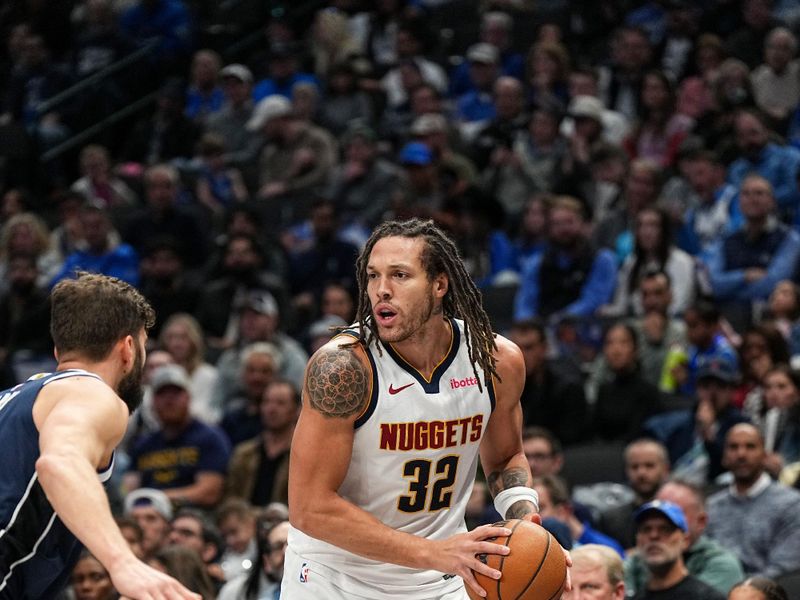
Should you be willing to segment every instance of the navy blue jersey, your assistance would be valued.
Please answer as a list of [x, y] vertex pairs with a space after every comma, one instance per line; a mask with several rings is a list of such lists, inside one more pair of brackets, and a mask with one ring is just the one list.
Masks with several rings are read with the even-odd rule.
[[[42, 387], [53, 381], [74, 376], [88, 376], [100, 379], [96, 375], [80, 370], [69, 370], [61, 372], [35, 375], [23, 383], [0, 393], [0, 600], [16, 600], [49, 599], [57, 596], [65, 585], [71, 570], [78, 558], [82, 547], [80, 543], [55, 514], [38, 480], [35, 464], [39, 456], [39, 435], [32, 416], [33, 405]], [[100, 476], [103, 482], [110, 477], [114, 460]]]

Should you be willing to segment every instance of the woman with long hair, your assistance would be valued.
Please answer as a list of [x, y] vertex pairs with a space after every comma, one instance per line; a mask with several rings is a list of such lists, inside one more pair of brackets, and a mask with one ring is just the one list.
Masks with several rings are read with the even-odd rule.
[[694, 125], [693, 119], [687, 116], [676, 112], [676, 93], [673, 84], [663, 72], [658, 70], [650, 70], [643, 78], [641, 94], [641, 109], [638, 123], [630, 137], [625, 142], [626, 149], [632, 158], [648, 158], [663, 167], [671, 167], [675, 162], [680, 145]]
[[192, 401], [192, 410], [195, 416], [208, 423], [218, 423], [222, 415], [222, 407], [214, 405], [212, 401], [214, 388], [218, 377], [217, 369], [205, 361], [205, 347], [202, 329], [194, 317], [186, 313], [176, 313], [171, 316], [164, 325], [159, 337], [160, 346], [172, 355], [176, 363], [183, 367], [189, 376], [191, 385], [190, 390]]
[[664, 210], [654, 207], [645, 207], [636, 215], [634, 227], [634, 250], [624, 261], [618, 273], [617, 286], [613, 302], [603, 313], [612, 316], [643, 315], [645, 311], [642, 302], [639, 284], [644, 273], [655, 271], [666, 273], [670, 280], [672, 295], [672, 301], [669, 308], [669, 315], [681, 315], [694, 299], [696, 294], [695, 261], [690, 255], [674, 245], [672, 240], [670, 219]]
[[257, 548], [252, 567], [249, 572], [233, 580], [224, 586], [219, 595], [218, 600], [273, 600], [278, 597], [277, 593], [280, 588], [283, 574], [283, 567], [289, 524], [288, 520], [279, 520], [275, 522], [267, 521], [263, 519], [259, 519], [257, 534]]

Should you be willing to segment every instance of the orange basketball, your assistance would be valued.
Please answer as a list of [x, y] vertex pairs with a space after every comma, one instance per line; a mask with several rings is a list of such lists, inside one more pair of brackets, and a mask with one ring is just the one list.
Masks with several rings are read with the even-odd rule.
[[[507, 545], [511, 552], [505, 556], [495, 554], [479, 555], [480, 560], [502, 572], [500, 580], [494, 580], [478, 573], [474, 573], [477, 581], [487, 592], [486, 600], [558, 600], [562, 594], [566, 579], [566, 563], [562, 547], [550, 533], [542, 527], [531, 522], [513, 519], [494, 524], [511, 529], [512, 533], [507, 537], [491, 538], [487, 541]], [[466, 591], [472, 600], [482, 599], [466, 585]]]

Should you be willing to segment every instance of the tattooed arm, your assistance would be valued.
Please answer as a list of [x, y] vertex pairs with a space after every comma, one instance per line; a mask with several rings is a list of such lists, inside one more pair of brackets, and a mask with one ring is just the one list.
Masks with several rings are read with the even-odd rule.
[[[491, 577], [495, 570], [480, 562], [475, 555], [481, 553], [505, 553], [501, 546], [484, 541], [488, 537], [504, 534], [500, 528], [487, 527], [441, 540], [430, 540], [392, 529], [364, 510], [340, 496], [338, 491], [348, 471], [353, 451], [354, 423], [367, 406], [371, 385], [370, 366], [362, 348], [342, 346], [352, 340], [337, 338], [325, 345], [312, 356], [306, 370], [301, 413], [294, 435], [291, 448], [289, 483], [289, 500], [290, 520], [293, 526], [309, 535], [370, 559], [421, 569], [432, 569], [447, 573], [457, 573], [477, 586], [471, 568]], [[371, 473], [361, 476], [379, 478], [397, 478], [399, 495], [407, 488], [408, 481], [399, 473]]]
[[[522, 449], [521, 431], [522, 425], [522, 413], [519, 399], [524, 385], [525, 377], [524, 361], [521, 353], [517, 346], [501, 336], [497, 336], [497, 363], [498, 373], [502, 381], [495, 383], [495, 391], [496, 405], [488, 424], [481, 445], [481, 460], [484, 471], [487, 475], [487, 482], [492, 498], [505, 489], [521, 486], [531, 487], [531, 475], [527, 460]], [[538, 515], [535, 514], [536, 508], [530, 501], [522, 500], [514, 503], [502, 517], [506, 519], [519, 518], [538, 521]]]

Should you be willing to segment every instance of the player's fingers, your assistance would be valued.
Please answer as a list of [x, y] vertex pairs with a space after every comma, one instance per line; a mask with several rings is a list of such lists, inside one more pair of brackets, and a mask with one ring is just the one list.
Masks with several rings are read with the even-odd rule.
[[501, 572], [477, 559], [475, 559], [467, 566], [475, 572], [483, 575], [492, 579], [499, 579], [501, 576]]
[[565, 549], [562, 548], [563, 552], [564, 552], [566, 564], [568, 568], [573, 566], [573, 563], [570, 552]]
[[483, 525], [470, 532], [474, 535], [475, 539], [485, 539], [493, 537], [506, 537], [512, 534], [511, 529], [504, 527], [500, 527], [492, 525]]
[[471, 570], [467, 569], [466, 572], [461, 574], [462, 578], [466, 584], [480, 596], [485, 597], [487, 592], [480, 586]]
[[505, 555], [509, 554], [510, 550], [507, 546], [490, 542], [477, 542], [472, 545], [470, 549], [473, 554], [494, 554]]

